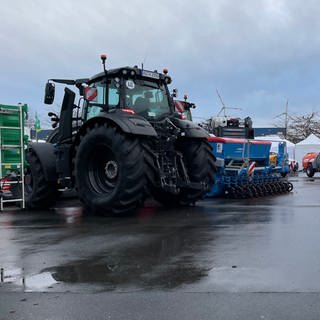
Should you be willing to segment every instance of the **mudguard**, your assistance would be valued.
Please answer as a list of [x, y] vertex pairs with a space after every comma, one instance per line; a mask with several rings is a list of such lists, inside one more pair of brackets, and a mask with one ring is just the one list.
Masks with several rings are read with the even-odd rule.
[[29, 149], [33, 149], [37, 156], [38, 157], [43, 169], [45, 178], [48, 181], [56, 181], [57, 179], [56, 166], [56, 157], [54, 153], [54, 145], [50, 143], [30, 143], [28, 147]]
[[147, 120], [142, 117], [122, 111], [121, 109], [114, 112], [106, 113], [101, 113], [96, 117], [90, 119], [84, 123], [83, 127], [86, 127], [93, 123], [98, 123], [106, 120], [106, 119], [110, 121], [119, 127], [120, 127], [123, 132], [132, 134], [136, 135], [151, 136], [157, 136], [156, 132], [152, 126]]
[[174, 118], [170, 119], [174, 125], [181, 129], [185, 132], [185, 136], [187, 137], [194, 138], [208, 138], [209, 136], [209, 134], [202, 128], [198, 125], [188, 120], [182, 120], [177, 118]]

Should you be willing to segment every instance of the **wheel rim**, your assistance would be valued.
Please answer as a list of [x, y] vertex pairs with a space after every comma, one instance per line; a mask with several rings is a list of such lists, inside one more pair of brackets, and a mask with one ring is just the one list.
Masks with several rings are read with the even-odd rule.
[[105, 173], [108, 179], [113, 180], [117, 177], [118, 173], [118, 166], [117, 162], [113, 160], [110, 160], [106, 163], [105, 168]]
[[96, 193], [101, 194], [110, 194], [115, 188], [119, 179], [119, 171], [120, 169], [119, 164], [114, 154], [110, 148], [106, 145], [99, 145], [95, 147], [94, 151], [89, 154], [88, 163], [88, 170], [87, 175], [89, 183], [91, 187]]

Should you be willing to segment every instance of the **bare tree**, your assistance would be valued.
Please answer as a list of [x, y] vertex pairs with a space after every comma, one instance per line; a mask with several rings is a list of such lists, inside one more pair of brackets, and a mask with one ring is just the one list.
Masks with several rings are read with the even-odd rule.
[[304, 115], [289, 116], [288, 128], [287, 133], [287, 139], [294, 143], [298, 143], [306, 138], [311, 134], [316, 134], [314, 135], [320, 136], [320, 120], [318, 112], [312, 112], [312, 113]]

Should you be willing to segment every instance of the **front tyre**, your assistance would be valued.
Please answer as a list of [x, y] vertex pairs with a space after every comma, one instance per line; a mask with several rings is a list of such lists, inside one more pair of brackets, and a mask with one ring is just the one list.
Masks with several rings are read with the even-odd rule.
[[52, 206], [56, 201], [58, 194], [56, 183], [51, 181], [47, 181], [44, 174], [43, 166], [34, 150], [31, 148], [26, 151], [26, 159], [29, 165], [26, 172], [24, 181], [26, 206], [33, 209], [48, 208]]
[[306, 173], [308, 177], [313, 177], [315, 173], [315, 169], [313, 167], [311, 163], [309, 163], [306, 170]]
[[100, 125], [96, 124], [94, 128], [90, 129], [82, 139], [76, 153], [75, 170], [75, 177], [79, 198], [87, 209], [91, 212], [97, 214], [118, 214], [132, 212], [144, 202], [145, 188], [145, 169], [143, 152], [137, 137], [125, 135], [121, 130], [108, 124]]

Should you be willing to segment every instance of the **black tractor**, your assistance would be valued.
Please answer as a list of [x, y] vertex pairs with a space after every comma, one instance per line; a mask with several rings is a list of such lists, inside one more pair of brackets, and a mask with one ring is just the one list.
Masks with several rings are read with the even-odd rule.
[[75, 105], [76, 93], [65, 86], [60, 115], [49, 112], [55, 129], [46, 143], [31, 143], [27, 151], [29, 167], [26, 177], [26, 201], [28, 206], [32, 208], [52, 207], [60, 191], [75, 189], [87, 212], [99, 214], [118, 214], [132, 212], [144, 203], [145, 198], [151, 196], [164, 205], [173, 206], [194, 204], [197, 200], [202, 199], [214, 181], [215, 159], [207, 140], [208, 134], [200, 127], [190, 121], [179, 119], [179, 114], [175, 112], [173, 99], [168, 89], [168, 84], [172, 81], [165, 69], [163, 73], [145, 70], [136, 66], [106, 70], [105, 64], [106, 56], [102, 55], [103, 72], [88, 79], [69, 80], [59, 79], [51, 79], [46, 83], [45, 104], [53, 104], [56, 82], [74, 86], [78, 89], [79, 103]]

